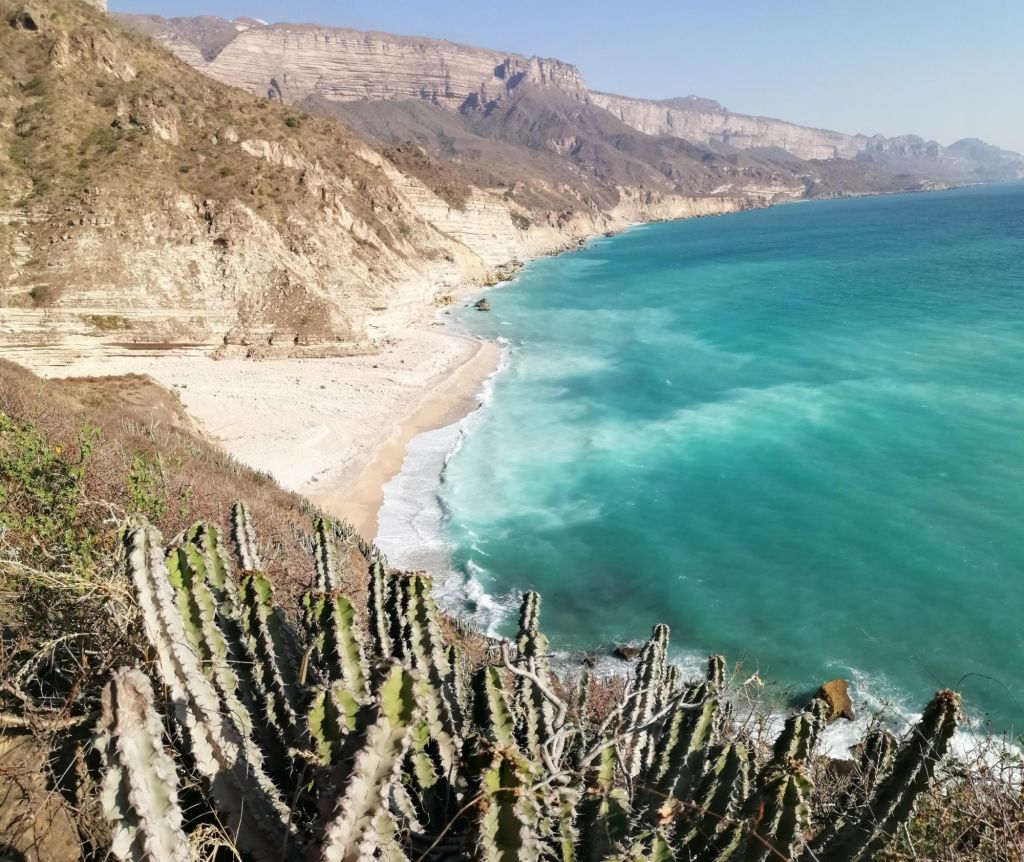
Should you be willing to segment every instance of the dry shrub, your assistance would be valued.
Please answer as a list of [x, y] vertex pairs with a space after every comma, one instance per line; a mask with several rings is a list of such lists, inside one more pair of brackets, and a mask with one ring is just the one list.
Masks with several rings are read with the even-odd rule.
[[890, 862], [897, 860], [928, 859], [937, 862], [1022, 862], [1024, 856], [1024, 755], [1005, 738], [986, 736], [974, 738], [968, 752], [952, 757], [945, 763], [938, 780], [923, 797], [915, 817], [893, 845], [880, 859]]

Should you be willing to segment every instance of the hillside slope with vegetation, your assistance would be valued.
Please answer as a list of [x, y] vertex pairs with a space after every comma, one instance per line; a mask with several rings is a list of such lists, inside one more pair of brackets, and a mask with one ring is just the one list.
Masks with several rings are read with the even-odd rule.
[[625, 225], [627, 219], [730, 211], [752, 204], [744, 193], [669, 200], [664, 192], [619, 214], [586, 192], [586, 184], [557, 204], [553, 198], [523, 200], [475, 187], [463, 174], [424, 153], [368, 144], [336, 120], [319, 118], [218, 83], [89, 5], [75, 0], [42, 0], [28, 5], [2, 0], [0, 9], [0, 268], [0, 342], [30, 346], [56, 341], [165, 342], [237, 346], [242, 352], [342, 353], [371, 349], [383, 338], [426, 314], [433, 300], [463, 283], [485, 281], [502, 263], [575, 245], [584, 236]]
[[466, 858], [681, 859], [1019, 859], [1022, 838], [1021, 759], [995, 746], [952, 759], [946, 752], [961, 715], [958, 695], [940, 692], [902, 741], [878, 724], [843, 762], [821, 755], [816, 743], [835, 706], [814, 698], [779, 727], [764, 719], [777, 705], [752, 695], [740, 671], [713, 655], [705, 680], [685, 680], [668, 660], [668, 630], [661, 625], [624, 678], [554, 675], [539, 624], [539, 596], [525, 596], [519, 637], [512, 643], [486, 641], [438, 612], [426, 576], [392, 571], [374, 548], [265, 477], [240, 466], [196, 433], [171, 394], [142, 378], [44, 382], [6, 363], [0, 367], [0, 618], [4, 625], [0, 662], [0, 844], [29, 860], [116, 859]]

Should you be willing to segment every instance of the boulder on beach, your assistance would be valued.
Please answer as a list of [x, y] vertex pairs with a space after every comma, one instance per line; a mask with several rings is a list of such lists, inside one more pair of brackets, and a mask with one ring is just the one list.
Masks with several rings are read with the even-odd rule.
[[855, 715], [853, 703], [849, 693], [849, 687], [847, 681], [840, 678], [825, 683], [818, 689], [816, 696], [826, 702], [830, 707], [829, 724], [841, 717], [851, 721], [855, 720]]
[[483, 311], [490, 311], [491, 307], [489, 301], [485, 298], [483, 298], [474, 303], [474, 307], [478, 310]]

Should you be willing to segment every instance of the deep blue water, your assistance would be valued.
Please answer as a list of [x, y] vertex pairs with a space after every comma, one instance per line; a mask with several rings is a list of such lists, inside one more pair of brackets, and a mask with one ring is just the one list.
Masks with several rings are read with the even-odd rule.
[[[462, 312], [463, 321], [475, 332], [509, 340], [511, 358], [447, 468], [441, 493], [454, 566], [477, 590], [512, 605], [525, 587], [543, 592], [545, 627], [557, 647], [589, 649], [647, 636], [656, 621], [671, 625], [674, 646], [689, 654], [721, 652], [781, 684], [807, 688], [833, 676], [848, 676], [877, 695], [918, 706], [940, 686], [959, 688], [976, 714], [988, 713], [998, 729], [1024, 726], [1024, 189], [1023, 183], [925, 194], [800, 204], [721, 217], [640, 227], [576, 253], [533, 262], [512, 286], [488, 293], [492, 313]], [[497, 625], [512, 630], [512, 614]]]

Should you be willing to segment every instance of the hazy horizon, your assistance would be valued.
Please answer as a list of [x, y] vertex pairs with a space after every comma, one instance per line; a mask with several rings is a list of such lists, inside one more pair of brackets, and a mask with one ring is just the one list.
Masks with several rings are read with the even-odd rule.
[[656, 100], [692, 94], [717, 100], [733, 112], [766, 116], [843, 132], [886, 135], [917, 134], [945, 145], [969, 136], [1024, 153], [1024, 66], [1016, 40], [1024, 28], [1024, 5], [978, 0], [967, 19], [962, 5], [951, 2], [888, 4], [873, 0], [850, 7], [820, 7], [808, 2], [795, 2], [782, 11], [745, 0], [730, 5], [728, 12], [715, 4], [671, 4], [664, 0], [626, 8], [607, 2], [553, 4], [522, 0], [514, 17], [503, 7], [484, 7], [461, 0], [430, 8], [404, 0], [368, 8], [310, 0], [289, 5], [283, 17], [280, 6], [265, 0], [113, 0], [111, 10], [162, 15], [168, 17], [205, 14], [347, 27], [445, 39], [504, 51], [557, 58], [578, 65], [591, 89]]

